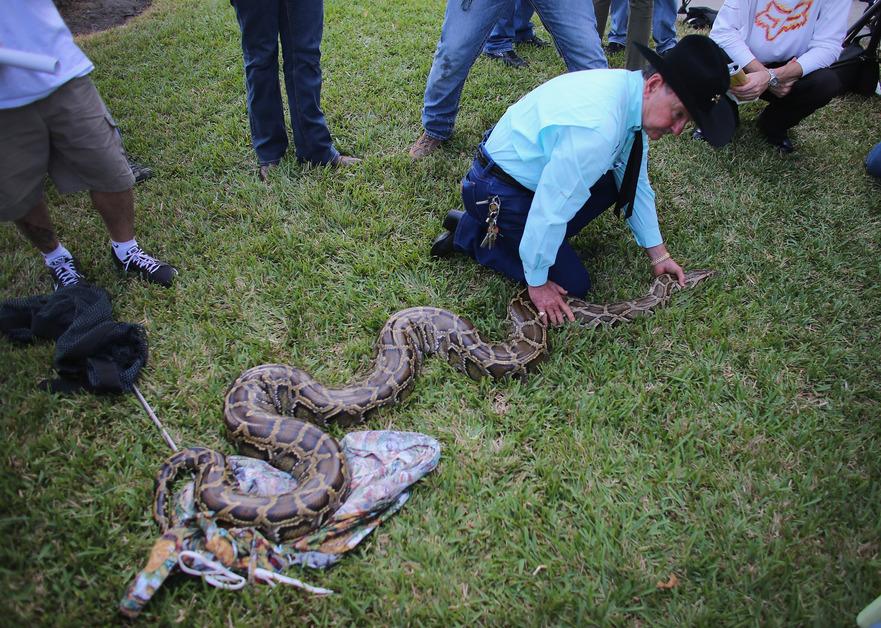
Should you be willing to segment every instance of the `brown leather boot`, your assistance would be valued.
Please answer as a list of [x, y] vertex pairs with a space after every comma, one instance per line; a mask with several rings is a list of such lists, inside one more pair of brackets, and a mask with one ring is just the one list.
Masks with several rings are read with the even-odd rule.
[[428, 136], [424, 131], [421, 136], [416, 141], [409, 149], [409, 154], [412, 159], [417, 160], [426, 157], [440, 147], [443, 141]]
[[258, 171], [258, 177], [260, 181], [265, 183], [269, 181], [270, 171], [278, 167], [278, 163], [268, 163], [266, 164], [260, 164]]
[[359, 158], [354, 157], [340, 154], [330, 163], [331, 167], [336, 168], [344, 168], [352, 166], [359, 164], [362, 160]]

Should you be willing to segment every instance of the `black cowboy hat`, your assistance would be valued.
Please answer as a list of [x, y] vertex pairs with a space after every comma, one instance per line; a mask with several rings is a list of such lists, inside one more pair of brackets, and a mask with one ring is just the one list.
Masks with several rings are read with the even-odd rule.
[[681, 101], [708, 142], [715, 147], [725, 146], [731, 140], [735, 127], [735, 119], [732, 105], [725, 96], [731, 82], [727, 66], [728, 58], [724, 51], [710, 38], [702, 35], [687, 35], [662, 57], [646, 46], [636, 43], [637, 48], [662, 77]]

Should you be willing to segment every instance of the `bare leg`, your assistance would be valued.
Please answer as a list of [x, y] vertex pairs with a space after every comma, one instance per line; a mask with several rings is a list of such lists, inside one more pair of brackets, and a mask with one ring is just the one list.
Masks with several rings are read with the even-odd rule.
[[112, 240], [119, 242], [124, 242], [134, 239], [134, 197], [132, 188], [121, 192], [107, 192], [91, 191], [90, 193], [94, 207], [102, 217]]
[[59, 243], [44, 199], [43, 198], [23, 217], [15, 221], [15, 225], [25, 238], [44, 254], [50, 253], [58, 247]]
[[[92, 191], [91, 195], [94, 207], [102, 217], [112, 240], [119, 243], [134, 240], [134, 196], [131, 188], [122, 192], [104, 192]], [[176, 269], [168, 264], [154, 258], [136, 246], [122, 250], [117, 250], [114, 244], [113, 258], [117, 267], [128, 273], [135, 274], [151, 282], [169, 287], [177, 273]], [[119, 258], [120, 253], [125, 259]]]

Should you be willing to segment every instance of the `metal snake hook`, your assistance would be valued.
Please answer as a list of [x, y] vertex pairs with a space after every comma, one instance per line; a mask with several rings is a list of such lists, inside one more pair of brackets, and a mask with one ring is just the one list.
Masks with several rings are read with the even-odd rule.
[[178, 452], [178, 448], [175, 443], [162, 424], [147, 401], [145, 399], [137, 386], [133, 385], [133, 391], [136, 397], [152, 421], [160, 431], [162, 436], [165, 441], [174, 452]]

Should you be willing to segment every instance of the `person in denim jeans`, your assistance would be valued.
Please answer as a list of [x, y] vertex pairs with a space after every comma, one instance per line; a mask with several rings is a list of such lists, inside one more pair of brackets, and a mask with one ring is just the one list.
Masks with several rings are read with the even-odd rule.
[[715, 146], [726, 145], [734, 131], [734, 115], [722, 98], [730, 83], [726, 55], [711, 39], [700, 35], [687, 35], [664, 58], [645, 46], [635, 45], [654, 69], [642, 73], [623, 70], [603, 70], [567, 73], [549, 80], [508, 108], [497, 124], [487, 132], [461, 185], [463, 210], [450, 210], [442, 221], [443, 230], [432, 242], [430, 255], [438, 259], [462, 252], [478, 263], [527, 286], [528, 294], [540, 318], [555, 325], [575, 318], [563, 295], [583, 298], [591, 287], [589, 271], [570, 240], [610, 206], [621, 212], [639, 246], [643, 248], [655, 277], [669, 272], [684, 284], [684, 269], [672, 258], [660, 231], [655, 196], [648, 177], [648, 143], [669, 134], [679, 135], [692, 118], [708, 130], [708, 140]]
[[[424, 133], [410, 148], [409, 153], [412, 158], [419, 159], [431, 153], [451, 136], [463, 87], [468, 74], [498, 20], [512, 11], [514, 0], [485, 0], [476, 4], [471, 0], [448, 0], [442, 30], [426, 85], [422, 118]], [[596, 23], [591, 2], [583, 0], [531, 0], [533, 7], [550, 34], [568, 70], [572, 71], [608, 67], [596, 29]]]
[[874, 177], [881, 178], [881, 142], [878, 142], [869, 152], [866, 158], [865, 163], [866, 169], [868, 174]]
[[320, 104], [321, 83], [320, 46], [323, 34], [323, 0], [267, 0], [260, 2], [245, 0], [231, 0], [240, 27], [247, 89], [247, 104], [253, 146], [259, 162], [259, 177], [265, 181], [270, 168], [278, 164], [285, 154], [289, 143], [285, 122], [278, 75], [278, 49], [280, 40], [284, 59], [283, 70], [297, 160], [317, 165], [347, 166], [360, 160], [340, 155], [334, 146]]
[[531, 18], [534, 12], [531, 4], [526, 0], [515, 0], [512, 15], [500, 18], [493, 29], [483, 49], [483, 54], [491, 58], [496, 59], [509, 66], [517, 68], [527, 66], [528, 62], [521, 58], [514, 50], [514, 44], [528, 44], [537, 47], [545, 47], [547, 43], [535, 35]]
[[[677, 44], [675, 25], [680, 0], [654, 0], [653, 4], [652, 25], [652, 37], [655, 43], [656, 52], [663, 54]], [[606, 49], [610, 52], [619, 52], [625, 49], [629, 11], [628, 0], [612, 0], [610, 13], [611, 21], [611, 27], [608, 36], [609, 45]]]

